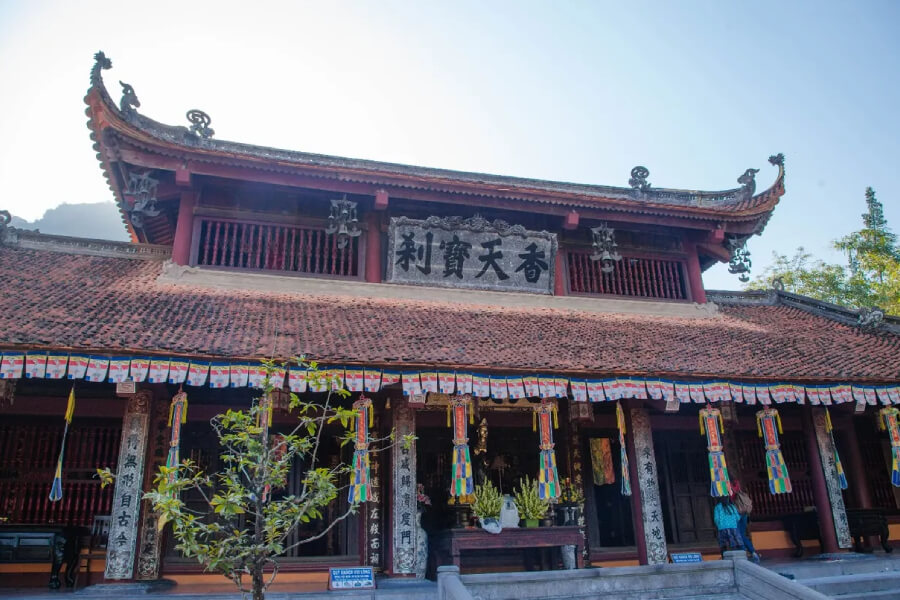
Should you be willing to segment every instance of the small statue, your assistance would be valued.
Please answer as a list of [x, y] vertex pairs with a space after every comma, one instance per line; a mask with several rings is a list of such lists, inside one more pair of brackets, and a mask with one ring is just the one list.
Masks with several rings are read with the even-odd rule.
[[478, 441], [474, 450], [474, 455], [486, 454], [487, 450], [488, 426], [486, 418], [482, 418], [477, 430], [478, 437]]

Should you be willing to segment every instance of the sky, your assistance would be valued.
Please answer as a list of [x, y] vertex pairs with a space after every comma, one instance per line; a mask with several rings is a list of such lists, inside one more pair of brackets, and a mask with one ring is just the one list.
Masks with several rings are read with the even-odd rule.
[[[646, 165], [653, 186], [710, 190], [731, 189], [747, 167], [759, 168], [758, 191], [769, 186], [777, 173], [766, 158], [780, 151], [786, 155], [786, 193], [762, 235], [748, 241], [756, 274], [770, 262], [772, 252], [791, 253], [798, 245], [829, 261], [842, 260], [830, 247], [831, 240], [860, 227], [866, 186], [875, 187], [891, 225], [900, 225], [897, 161], [900, 156], [900, 36], [900, 1], [853, 2], [587, 1], [320, 2], [69, 2], [0, 0], [0, 80], [4, 85], [0, 114], [0, 207], [32, 221], [59, 203], [112, 201], [89, 141], [83, 102], [95, 51], [103, 49], [114, 65], [103, 74], [114, 98], [120, 96], [119, 79], [135, 86], [143, 114], [165, 123], [186, 125], [185, 111], [196, 107], [210, 114], [217, 138], [317, 153], [544, 179], [626, 186], [632, 166]], [[721, 264], [703, 274], [708, 289], [737, 289], [740, 282]]]

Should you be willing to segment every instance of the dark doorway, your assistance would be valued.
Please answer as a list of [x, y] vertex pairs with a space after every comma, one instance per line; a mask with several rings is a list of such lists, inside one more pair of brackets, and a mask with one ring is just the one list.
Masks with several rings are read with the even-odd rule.
[[[621, 486], [621, 455], [617, 432], [611, 431], [593, 431], [585, 436], [582, 454], [585, 458], [583, 472], [587, 511], [593, 509], [593, 518], [588, 518], [589, 538], [592, 547], [610, 548], [634, 546], [635, 542], [630, 497], [622, 495]], [[603, 460], [600, 456], [594, 457], [591, 447], [591, 440], [607, 440], [612, 467], [611, 476], [603, 478], [598, 482], [594, 473], [594, 460]], [[605, 472], [608, 467], [598, 469]]]
[[654, 435], [655, 454], [658, 466], [660, 489], [664, 513], [667, 542], [674, 544], [706, 543], [716, 541], [716, 530], [712, 515], [712, 500], [710, 496], [710, 479], [708, 455], [704, 438], [695, 433], [681, 432], [662, 432]]

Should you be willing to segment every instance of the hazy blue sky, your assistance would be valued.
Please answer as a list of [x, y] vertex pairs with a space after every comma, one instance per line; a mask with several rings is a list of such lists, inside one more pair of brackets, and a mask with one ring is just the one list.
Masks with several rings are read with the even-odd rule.
[[[776, 151], [786, 153], [787, 192], [764, 234], [749, 241], [756, 273], [768, 262], [772, 251], [791, 252], [798, 244], [832, 260], [829, 241], [859, 226], [865, 186], [874, 186], [894, 227], [899, 227], [897, 160], [900, 155], [900, 41], [900, 2], [499, 2], [330, 2], [281, 4], [241, 2], [0, 2], [0, 78], [4, 89], [0, 113], [0, 207], [32, 220], [60, 202], [91, 202], [111, 198], [91, 149], [82, 102], [94, 51], [104, 49], [115, 67], [104, 75], [116, 98], [120, 79], [135, 86], [144, 114], [168, 123], [183, 124], [185, 110], [197, 107], [211, 114], [218, 138], [315, 152], [458, 169], [580, 182], [626, 185], [631, 167], [646, 164], [656, 187], [728, 189], [747, 167], [757, 167], [759, 189], [769, 186], [776, 172], [765, 160]], [[738, 281], [720, 265], [704, 275], [708, 288], [738, 288]]]

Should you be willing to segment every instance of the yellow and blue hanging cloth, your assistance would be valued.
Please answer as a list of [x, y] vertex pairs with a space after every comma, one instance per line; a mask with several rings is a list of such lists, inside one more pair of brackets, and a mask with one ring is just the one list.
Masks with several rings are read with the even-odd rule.
[[65, 426], [56, 468], [49, 496], [49, 500], [53, 502], [63, 499], [62, 476], [62, 470], [67, 434], [73, 417], [75, 406], [74, 386], [70, 389], [65, 416]]
[[777, 410], [773, 408], [766, 408], [756, 413], [759, 437], [764, 439], [766, 454], [767, 471], [769, 480], [770, 492], [773, 494], [792, 493], [792, 486], [788, 471], [781, 452], [778, 434], [782, 432], [782, 424]]
[[833, 433], [833, 427], [828, 407], [825, 407], [825, 415], [826, 429], [831, 437], [833, 451], [835, 464], [839, 480], [840, 488], [844, 490], [848, 489], [848, 483], [842, 465], [834, 438]]
[[474, 416], [471, 405], [472, 396], [468, 394], [451, 397], [447, 409], [447, 424], [453, 428], [453, 455], [452, 460], [450, 496], [457, 498], [467, 496], [474, 492], [472, 470], [467, 433], [467, 426], [474, 423]]
[[710, 492], [712, 497], [719, 497], [730, 496], [732, 491], [721, 438], [724, 433], [723, 421], [720, 410], [712, 407], [707, 403], [707, 407], [699, 411], [699, 423], [701, 435], [705, 434], [707, 438], [711, 485]]
[[177, 477], [177, 472], [180, 461], [180, 442], [182, 426], [186, 421], [187, 415], [188, 401], [187, 394], [181, 390], [172, 399], [170, 406], [168, 423], [171, 428], [169, 451], [166, 462], [166, 467], [170, 469], [167, 476], [167, 480], [169, 484], [173, 483]]
[[361, 394], [359, 399], [352, 405], [356, 413], [351, 423], [351, 427], [355, 432], [355, 449], [352, 464], [351, 484], [349, 488], [349, 503], [354, 504], [370, 501], [372, 497], [372, 492], [370, 476], [370, 458], [368, 450], [369, 438], [369, 430], [373, 425], [373, 412], [371, 400]]
[[893, 406], [880, 409], [879, 429], [888, 431], [891, 446], [892, 456], [891, 479], [892, 485], [896, 487], [900, 487], [900, 410]]
[[619, 437], [621, 464], [622, 475], [621, 480], [621, 494], [624, 496], [632, 496], [630, 481], [630, 475], [625, 438], [626, 431], [625, 416], [621, 404], [617, 400], [616, 407], [616, 414]]
[[540, 440], [540, 454], [538, 480], [538, 487], [539, 497], [543, 500], [551, 500], [559, 497], [561, 491], [555, 454], [552, 430], [558, 427], [558, 414], [556, 402], [545, 399], [535, 407], [533, 415], [533, 429], [539, 430]]

